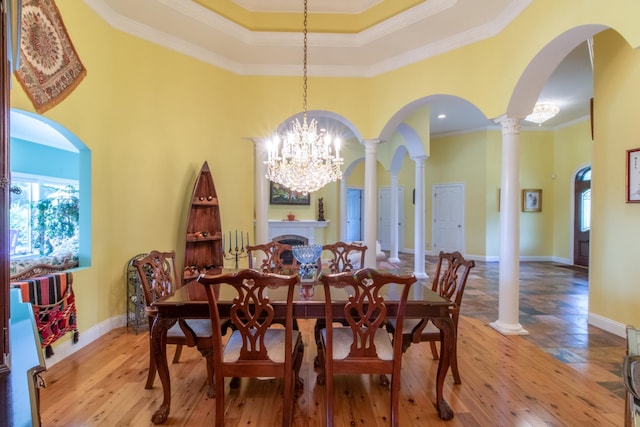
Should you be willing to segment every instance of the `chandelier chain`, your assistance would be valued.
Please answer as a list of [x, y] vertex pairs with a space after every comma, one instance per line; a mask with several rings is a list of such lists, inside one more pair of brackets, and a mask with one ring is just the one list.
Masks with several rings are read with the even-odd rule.
[[308, 0], [304, 0], [303, 87], [303, 112], [302, 123], [297, 119], [292, 121], [290, 130], [282, 135], [275, 135], [269, 143], [268, 148], [267, 170], [266, 177], [272, 181], [278, 183], [291, 190], [305, 194], [318, 190], [330, 182], [342, 179], [342, 173], [340, 169], [343, 160], [340, 156], [340, 138], [333, 136], [323, 127], [319, 127], [315, 118], [307, 121], [307, 94], [308, 86], [307, 82], [308, 26]]
[[308, 20], [308, 0], [304, 0], [304, 21], [303, 25], [304, 29], [303, 34], [304, 34], [303, 45], [303, 115], [305, 122], [307, 115], [307, 69], [308, 47], [307, 49], [308, 40], [307, 36], [308, 32], [307, 24]]

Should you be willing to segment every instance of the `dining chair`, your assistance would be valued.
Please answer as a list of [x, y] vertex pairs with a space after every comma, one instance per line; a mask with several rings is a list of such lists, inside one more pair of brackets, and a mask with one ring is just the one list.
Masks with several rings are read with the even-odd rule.
[[267, 242], [269, 243], [250, 246], [246, 246], [246, 250], [248, 255], [249, 268], [258, 270], [264, 272], [283, 274], [288, 272], [295, 271], [299, 268], [297, 260], [291, 254], [291, 263], [286, 263], [284, 256], [287, 252], [292, 253], [292, 245], [275, 242]]
[[[462, 384], [458, 368], [457, 357], [457, 348], [458, 324], [463, 295], [468, 277], [471, 270], [475, 265], [474, 260], [466, 260], [459, 251], [448, 252], [440, 251], [432, 285], [432, 290], [441, 296], [448, 299], [454, 303], [449, 310], [454, 326], [454, 340], [451, 353], [451, 369], [455, 384]], [[439, 358], [436, 342], [440, 342], [440, 331], [429, 319], [407, 319], [404, 324], [402, 337], [403, 341], [403, 352], [413, 343], [429, 342], [434, 360]], [[394, 331], [395, 325], [390, 321], [386, 326], [390, 332]]]
[[625, 427], [636, 427], [640, 426], [640, 330], [632, 326], [628, 325], [626, 328], [627, 346], [627, 353], [623, 360], [622, 369], [622, 376], [626, 391], [625, 412]]
[[[230, 274], [213, 276], [201, 275], [197, 280], [205, 286], [209, 307], [214, 346], [213, 368], [215, 379], [216, 405], [215, 425], [219, 427], [224, 426], [224, 377], [283, 377], [283, 411], [282, 426], [288, 426], [292, 424], [294, 403], [298, 393], [302, 388], [302, 381], [299, 376], [304, 349], [300, 332], [293, 329], [293, 300], [294, 290], [299, 281], [298, 275], [287, 276], [247, 269]], [[286, 288], [286, 317], [285, 327], [272, 327], [275, 317], [275, 311], [268, 294], [277, 288]], [[233, 331], [224, 343], [220, 331], [221, 316], [229, 318]], [[230, 291], [231, 296], [224, 299], [232, 301], [228, 313], [221, 314], [218, 300]]]
[[[391, 375], [390, 409], [392, 426], [399, 426], [399, 399], [402, 353], [402, 344], [399, 332], [392, 336], [382, 327], [386, 321], [393, 318], [401, 332], [409, 289], [416, 280], [414, 274], [401, 276], [366, 268], [357, 271], [332, 274], [321, 274], [319, 280], [324, 286], [326, 327], [321, 331], [321, 346], [320, 359], [322, 371], [318, 374], [317, 383], [325, 386], [326, 426], [334, 426], [334, 376], [344, 374], [368, 374]], [[347, 301], [341, 313], [334, 313], [332, 301], [343, 299]], [[349, 326], [336, 326], [333, 321], [339, 318], [346, 320]]]
[[[339, 241], [332, 244], [327, 244], [322, 246], [323, 255], [328, 252], [328, 258], [319, 257], [318, 264], [318, 271], [322, 271], [324, 262], [326, 262], [326, 268], [331, 274], [355, 270], [364, 267], [364, 259], [367, 248], [367, 246], [361, 243], [348, 243]], [[317, 345], [318, 354], [319, 354], [321, 349], [320, 336], [320, 330], [325, 327], [325, 319], [317, 319], [314, 328], [314, 338]], [[319, 368], [320, 364], [317, 354], [314, 358], [314, 366]], [[344, 326], [348, 326], [345, 320]]]
[[[150, 334], [155, 317], [155, 313], [152, 303], [160, 298], [172, 295], [181, 283], [175, 267], [175, 251], [165, 252], [154, 250], [143, 257], [134, 260], [133, 264], [137, 270], [144, 295], [149, 324]], [[180, 319], [167, 331], [166, 344], [175, 344], [177, 349], [172, 363], [178, 363], [183, 344], [184, 345], [196, 346], [200, 352], [207, 360], [207, 380], [208, 388], [207, 393], [209, 397], [214, 397], [213, 373], [212, 368], [212, 337], [211, 322], [207, 319]], [[156, 371], [156, 366], [152, 355], [151, 342], [150, 340], [149, 363], [149, 369], [145, 388], [149, 389], [153, 387]]]
[[365, 254], [367, 250], [367, 246], [360, 243], [348, 243], [340, 241], [335, 243], [323, 245], [323, 255], [327, 252], [331, 255], [326, 260], [328, 269], [331, 273], [335, 273], [347, 271], [352, 271], [364, 267]]

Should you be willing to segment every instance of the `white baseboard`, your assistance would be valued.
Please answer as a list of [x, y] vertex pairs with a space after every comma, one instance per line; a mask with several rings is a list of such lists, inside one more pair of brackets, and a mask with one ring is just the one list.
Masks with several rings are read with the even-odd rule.
[[605, 331], [621, 337], [626, 339], [626, 325], [612, 320], [590, 312], [588, 315], [588, 324], [599, 328]]
[[45, 361], [47, 368], [52, 366], [67, 357], [91, 343], [105, 334], [116, 328], [123, 327], [126, 325], [126, 315], [119, 315], [106, 320], [95, 326], [87, 330], [80, 332], [78, 342], [74, 344], [71, 339], [64, 341], [57, 345], [53, 345], [54, 354], [50, 358], [46, 358]]

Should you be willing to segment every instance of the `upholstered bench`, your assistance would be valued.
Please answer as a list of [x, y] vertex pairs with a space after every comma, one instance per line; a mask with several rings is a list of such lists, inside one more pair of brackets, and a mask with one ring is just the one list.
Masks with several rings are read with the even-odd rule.
[[11, 287], [20, 289], [22, 301], [31, 303], [38, 332], [40, 339], [41, 347], [45, 349], [45, 354], [47, 358], [53, 355], [51, 344], [67, 333], [73, 333], [73, 343], [78, 342], [77, 317], [75, 299], [72, 287], [73, 275], [71, 271], [62, 271], [29, 278], [12, 276]]

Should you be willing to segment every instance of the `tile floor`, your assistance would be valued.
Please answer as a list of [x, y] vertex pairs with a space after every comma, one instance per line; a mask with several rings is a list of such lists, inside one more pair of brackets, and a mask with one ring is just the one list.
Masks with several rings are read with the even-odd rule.
[[[626, 351], [626, 339], [588, 325], [588, 270], [551, 262], [520, 262], [520, 323], [529, 333], [525, 338], [564, 363], [569, 364], [576, 369], [587, 372], [590, 365], [602, 366], [608, 371], [620, 376], [621, 363]], [[476, 266], [470, 273], [462, 304], [461, 315], [478, 319], [488, 323], [498, 318], [498, 283], [499, 263], [476, 261]], [[625, 393], [623, 384], [622, 380], [614, 382], [599, 382], [606, 388], [623, 398]], [[413, 254], [400, 254], [401, 263], [399, 270], [410, 273], [413, 269]], [[426, 273], [433, 278], [437, 258], [429, 256], [427, 260]]]

